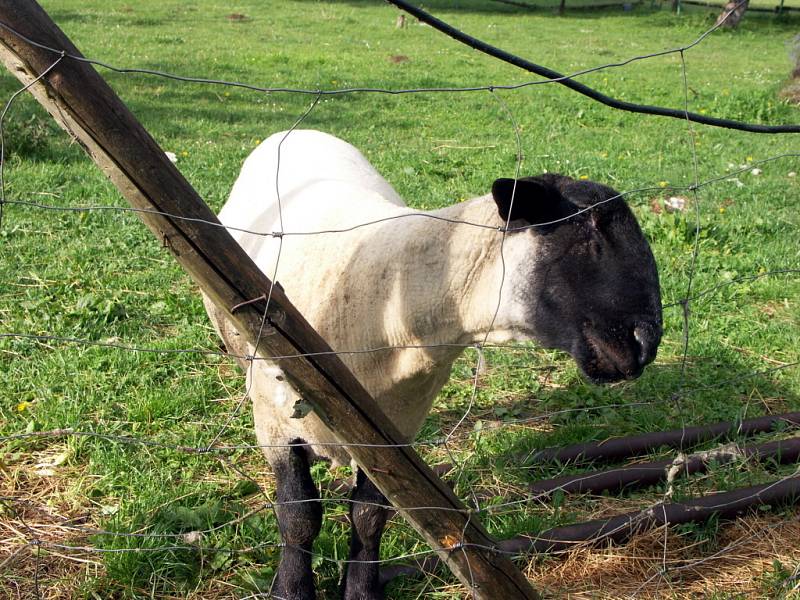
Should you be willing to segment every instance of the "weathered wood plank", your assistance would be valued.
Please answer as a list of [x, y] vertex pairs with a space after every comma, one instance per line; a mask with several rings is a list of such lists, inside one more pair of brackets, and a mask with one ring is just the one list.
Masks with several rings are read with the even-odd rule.
[[[167, 246], [181, 265], [252, 344], [256, 342], [265, 312], [267, 326], [259, 341], [259, 355], [274, 356], [327, 352], [331, 350], [303, 318], [276, 285], [268, 310], [264, 301], [252, 302], [231, 313], [230, 307], [263, 295], [272, 284], [235, 242], [165, 154], [91, 65], [76, 59], [82, 55], [37, 4], [30, 0], [0, 0], [0, 44], [0, 55], [7, 68], [23, 83], [61, 126], [77, 139], [134, 208], [156, 212], [138, 213], [156, 237]], [[537, 598], [530, 584], [507, 557], [492, 550], [498, 547], [481, 525], [411, 447], [398, 446], [403, 438], [335, 354], [279, 361], [291, 382], [329, 425], [343, 444], [360, 444], [347, 447], [351, 455], [464, 584], [474, 589], [476, 598]], [[57, 60], [60, 54], [26, 42], [19, 34], [53, 49], [66, 51], [66, 57], [38, 82], [31, 83]]]

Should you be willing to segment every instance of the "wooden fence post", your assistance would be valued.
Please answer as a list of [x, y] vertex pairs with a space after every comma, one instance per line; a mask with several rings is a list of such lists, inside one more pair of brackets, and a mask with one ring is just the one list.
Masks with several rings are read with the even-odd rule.
[[[80, 143], [133, 207], [147, 211], [137, 213], [160, 241], [169, 240], [166, 245], [187, 272], [236, 325], [244, 337], [254, 343], [267, 307], [264, 301], [250, 302], [231, 314], [232, 306], [257, 298], [270, 288], [270, 281], [236, 243], [139, 122], [57, 26], [34, 0], [0, 0], [0, 59], [60, 124]], [[463, 584], [472, 589], [477, 599], [530, 599], [539, 597], [507, 556], [496, 552], [497, 545], [474, 516], [411, 448], [402, 444], [402, 437], [367, 392], [276, 286], [273, 292], [259, 346], [261, 355], [270, 356], [323, 353], [315, 356], [278, 360], [287, 377], [338, 437], [348, 451], [390, 501], [446, 563]]]

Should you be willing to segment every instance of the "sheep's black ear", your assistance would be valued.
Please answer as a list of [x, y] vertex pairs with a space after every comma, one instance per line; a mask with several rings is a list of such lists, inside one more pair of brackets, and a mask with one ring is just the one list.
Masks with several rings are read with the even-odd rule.
[[557, 187], [543, 178], [525, 178], [519, 179], [499, 178], [492, 184], [492, 195], [497, 206], [499, 215], [505, 222], [522, 219], [530, 224], [545, 223], [559, 219], [570, 214], [568, 203], [562, 196]]

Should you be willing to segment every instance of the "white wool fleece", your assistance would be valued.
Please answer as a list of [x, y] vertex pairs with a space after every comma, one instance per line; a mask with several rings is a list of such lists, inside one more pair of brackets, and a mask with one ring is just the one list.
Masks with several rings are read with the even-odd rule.
[[[488, 226], [482, 228], [427, 217], [407, 207], [395, 191], [353, 146], [326, 133], [297, 130], [268, 137], [247, 159], [219, 218], [267, 276], [279, 282], [292, 302], [343, 360], [409, 442], [416, 435], [462, 348], [449, 346], [483, 342], [492, 323], [491, 342], [530, 338], [524, 324], [524, 308], [515, 287], [515, 278], [531, 271], [524, 266], [536, 253], [536, 237], [529, 231], [503, 236], [501, 220], [491, 194], [425, 214]], [[315, 454], [345, 465], [351, 460], [334, 436], [313, 412], [299, 418], [296, 407], [299, 397], [273, 362], [256, 359], [247, 370], [247, 383], [253, 404], [257, 437], [271, 463], [281, 452], [278, 447], [298, 438], [310, 443]], [[209, 315], [232, 353], [248, 354], [216, 308], [206, 299]], [[345, 352], [400, 346], [438, 345], [442, 347], [389, 349], [349, 354]], [[284, 236], [252, 235], [235, 229], [266, 233], [283, 232]], [[502, 286], [500, 309], [495, 318]]]

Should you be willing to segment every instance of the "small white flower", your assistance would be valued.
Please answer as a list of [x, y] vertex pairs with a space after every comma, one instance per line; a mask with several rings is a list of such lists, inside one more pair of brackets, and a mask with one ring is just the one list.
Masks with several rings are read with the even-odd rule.
[[49, 458], [49, 460], [43, 461], [35, 465], [36, 467], [41, 468], [46, 468], [59, 466], [67, 460], [68, 456], [68, 452], [65, 451]]
[[187, 544], [194, 545], [199, 544], [202, 538], [202, 533], [199, 531], [191, 531], [181, 535], [182, 541]]
[[758, 168], [754, 168], [750, 171], [753, 176], [757, 176], [761, 174], [762, 172], [762, 170]]
[[788, 177], [796, 177], [797, 173], [793, 171], [788, 173]]
[[686, 199], [678, 196], [674, 196], [664, 200], [664, 205], [668, 212], [681, 212], [685, 210], [686, 204]]

